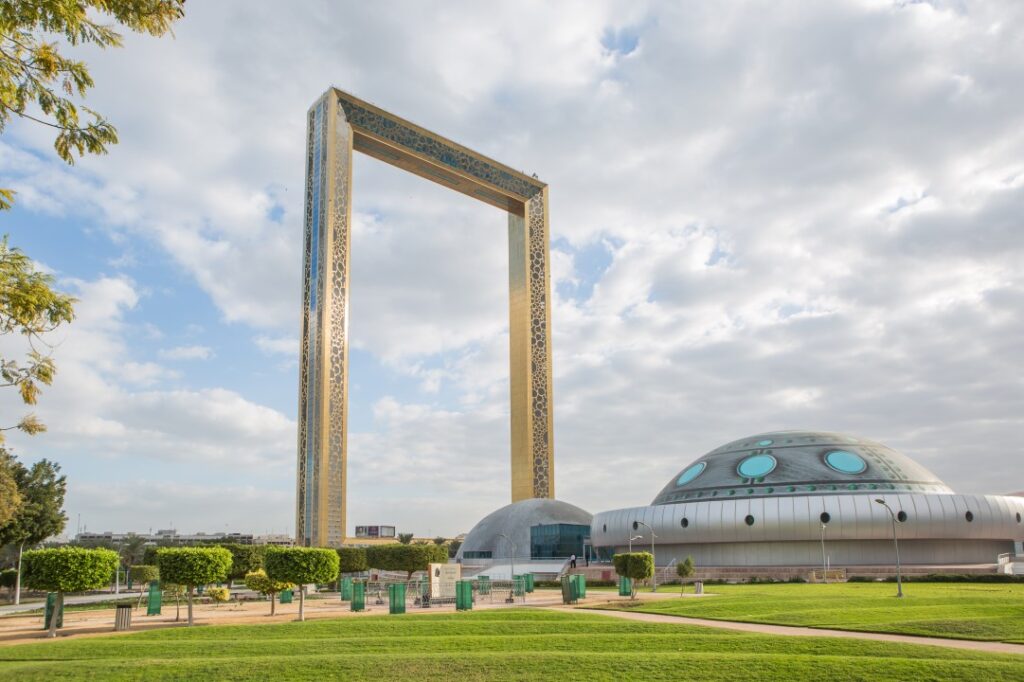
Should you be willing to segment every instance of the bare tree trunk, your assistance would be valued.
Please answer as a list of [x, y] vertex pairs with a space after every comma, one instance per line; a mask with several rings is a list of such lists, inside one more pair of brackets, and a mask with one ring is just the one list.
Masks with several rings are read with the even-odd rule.
[[175, 622], [180, 622], [180, 591], [176, 589], [175, 591], [176, 611], [176, 615]]
[[275, 616], [276, 598], [276, 593], [271, 592], [269, 596], [271, 601], [271, 616]]
[[299, 621], [304, 621], [304, 585], [300, 585], [299, 590], [300, 594]]
[[193, 586], [187, 586], [188, 621], [188, 626], [193, 626]]
[[57, 623], [62, 609], [64, 598], [63, 592], [58, 592], [53, 611], [51, 613], [49, 626], [48, 637], [52, 638], [56, 638]]
[[19, 544], [18, 555], [18, 560], [16, 582], [14, 596], [14, 604], [16, 605], [20, 604], [21, 581], [22, 563], [22, 557], [24, 542]]

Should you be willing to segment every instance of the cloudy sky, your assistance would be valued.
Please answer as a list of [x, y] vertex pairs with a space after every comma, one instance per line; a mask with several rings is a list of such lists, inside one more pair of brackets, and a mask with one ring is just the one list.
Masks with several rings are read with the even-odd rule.
[[[305, 112], [326, 87], [334, 85], [542, 179], [551, 185], [556, 496], [592, 511], [646, 503], [685, 463], [724, 442], [768, 429], [807, 428], [859, 433], [907, 452], [963, 493], [1024, 489], [1024, 89], [1024, 4], [1017, 2], [716, 2], [300, 3], [190, 2], [173, 38], [128, 37], [124, 50], [84, 51], [97, 84], [87, 103], [117, 124], [122, 142], [107, 155], [67, 167], [55, 159], [48, 130], [14, 123], [0, 136], [0, 185], [18, 189], [16, 210], [0, 215], [0, 228], [80, 299], [77, 320], [55, 337], [59, 375], [36, 409], [50, 432], [10, 441], [19, 457], [57, 459], [68, 473], [70, 530], [137, 530], [293, 532]], [[506, 217], [496, 209], [357, 156], [351, 298], [350, 525], [388, 523], [418, 534], [456, 534], [509, 500]], [[0, 398], [6, 422], [23, 411], [9, 393]]]

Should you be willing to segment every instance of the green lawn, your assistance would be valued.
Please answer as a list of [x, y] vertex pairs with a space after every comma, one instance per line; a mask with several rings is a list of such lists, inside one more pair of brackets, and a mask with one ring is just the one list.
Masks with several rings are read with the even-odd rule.
[[612, 607], [656, 613], [725, 620], [970, 639], [1024, 643], [1024, 584], [912, 583], [903, 585], [905, 597], [901, 600], [894, 598], [896, 585], [888, 583], [849, 583], [830, 585], [790, 584], [705, 586], [716, 597], [643, 602], [637, 607]]
[[827, 638], [782, 638], [681, 625], [631, 622], [583, 612], [563, 613], [524, 609], [453, 614], [365, 617], [253, 626], [205, 626], [144, 632], [118, 637], [88, 638], [0, 648], [0, 679], [21, 680], [63, 678], [136, 679], [345, 679], [350, 680], [499, 679], [666, 680], [697, 679], [814, 680], [945, 679], [1024, 680], [1024, 656], [983, 654], [942, 648]]

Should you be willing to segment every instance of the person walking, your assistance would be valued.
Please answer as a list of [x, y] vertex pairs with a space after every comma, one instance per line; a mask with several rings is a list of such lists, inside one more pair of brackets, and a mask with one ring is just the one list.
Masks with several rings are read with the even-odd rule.
[[577, 565], [577, 558], [574, 552], [570, 557], [570, 568], [572, 569], [576, 569]]

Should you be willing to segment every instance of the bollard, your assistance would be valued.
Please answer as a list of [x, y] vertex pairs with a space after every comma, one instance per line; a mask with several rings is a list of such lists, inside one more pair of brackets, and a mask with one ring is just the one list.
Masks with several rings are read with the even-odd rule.
[[129, 630], [131, 626], [131, 622], [132, 608], [130, 604], [120, 604], [116, 606], [115, 631], [122, 631]]

